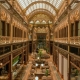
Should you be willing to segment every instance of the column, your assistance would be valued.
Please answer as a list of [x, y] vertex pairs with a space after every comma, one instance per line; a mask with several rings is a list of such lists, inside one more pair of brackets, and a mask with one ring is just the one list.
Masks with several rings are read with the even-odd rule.
[[11, 19], [10, 24], [10, 30], [11, 28], [10, 35], [10, 43], [12, 43], [13, 39], [12, 40], [13, 36], [13, 30], [12, 19], [12, 17], [14, 16], [10, 15]]
[[[71, 67], [70, 61], [71, 57], [70, 59], [70, 54], [68, 53], [68, 80], [70, 80], [70, 79]], [[71, 52], [70, 51], [70, 46], [68, 44], [68, 52]]]
[[[10, 56], [9, 68], [9, 80], [12, 80], [12, 72], [13, 74], [12, 69], [12, 59], [13, 61], [12, 52]], [[11, 46], [11, 52], [12, 50], [12, 44]]]
[[27, 62], [29, 59], [29, 42], [28, 40], [27, 47]]
[[[68, 28], [68, 44], [71, 44], [70, 43], [70, 7], [68, 7], [68, 25], [69, 23]], [[71, 68], [70, 61], [70, 54], [68, 53], [68, 80], [70, 80], [70, 72]], [[68, 52], [71, 52], [70, 51], [70, 46], [68, 45]], [[68, 0], [68, 4], [69, 6], [69, 2]]]

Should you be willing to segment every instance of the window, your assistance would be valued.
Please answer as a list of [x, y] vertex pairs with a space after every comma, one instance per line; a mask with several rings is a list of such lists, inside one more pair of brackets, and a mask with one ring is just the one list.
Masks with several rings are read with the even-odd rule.
[[74, 33], [75, 35], [75, 30], [74, 23], [71, 23], [71, 32], [70, 30], [71, 34], [71, 37], [75, 36]]
[[4, 52], [3, 51], [3, 47], [0, 47], [0, 54], [1, 56]]
[[15, 27], [13, 25], [13, 37], [15, 37]]
[[75, 36], [78, 36], [78, 23], [80, 22], [76, 21], [75, 22]]
[[68, 25], [66, 28], [66, 37], [68, 37]]
[[24, 38], [26, 38], [26, 32], [24, 32]]
[[0, 20], [0, 34], [2, 37], [2, 22]]
[[1, 21], [2, 25], [2, 36], [6, 36], [6, 32], [5, 21]]
[[4, 47], [4, 53], [7, 53], [11, 51], [11, 46], [8, 46]]
[[10, 36], [10, 24], [8, 22], [6, 28], [7, 28], [6, 32], [7, 30], [7, 36]]

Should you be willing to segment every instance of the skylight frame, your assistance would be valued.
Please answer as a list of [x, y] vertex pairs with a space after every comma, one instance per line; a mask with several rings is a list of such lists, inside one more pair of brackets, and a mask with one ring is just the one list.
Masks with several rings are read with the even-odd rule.
[[[36, 9], [45, 9], [52, 13], [55, 13], [52, 15], [56, 15], [56, 11], [49, 5], [44, 3], [42, 4], [43, 3], [38, 3], [33, 5], [29, 8], [28, 9], [26, 12], [26, 16], [27, 15], [29, 14]], [[33, 11], [31, 8], [32, 11], [29, 11], [29, 10], [32, 6], [33, 7]], [[30, 12], [27, 12], [28, 11]]]
[[[17, 1], [21, 7], [22, 9], [23, 10], [32, 3], [36, 1], [43, 1], [48, 2], [54, 6], [55, 6], [55, 8], [59, 9], [62, 4], [64, 0], [17, 0]], [[38, 3], [35, 4], [37, 4], [36, 7], [36, 8], [35, 7], [34, 5], [34, 9], [35, 9], [38, 9], [39, 7], [40, 6], [41, 9], [42, 7], [43, 9], [45, 5], [45, 8], [47, 6], [48, 7], [49, 6], [51, 5], [46, 6], [48, 5], [46, 5], [46, 2], [45, 4], [41, 3], [41, 6], [40, 4], [38, 7]], [[28, 7], [32, 9], [31, 10], [33, 9], [32, 7]], [[53, 13], [53, 11], [51, 11], [49, 10], [49, 11]], [[47, 9], [48, 11], [48, 8], [46, 8]], [[33, 6], [33, 5], [32, 4], [32, 6]], [[52, 10], [52, 9], [51, 8], [51, 10]], [[28, 11], [28, 10], [27, 9], [27, 11]]]

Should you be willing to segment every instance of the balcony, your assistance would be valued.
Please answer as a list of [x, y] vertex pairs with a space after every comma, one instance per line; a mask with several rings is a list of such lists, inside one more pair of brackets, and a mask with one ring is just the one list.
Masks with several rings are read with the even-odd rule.
[[54, 41], [56, 42], [67, 43], [68, 42], [68, 38], [66, 37], [64, 38], [55, 38]]
[[73, 36], [75, 37], [70, 37], [70, 44], [80, 44], [80, 36]]
[[18, 42], [23, 42], [23, 38], [15, 37], [13, 37], [13, 43]]
[[23, 41], [27, 41], [27, 38], [24, 38]]
[[[0, 44], [6, 44], [11, 43], [11, 38], [7, 36], [0, 36]], [[17, 42], [21, 42], [26, 41], [28, 40], [25, 38], [13, 37], [12, 40], [13, 43]]]
[[10, 43], [10, 37], [6, 36], [0, 36], [0, 44]]

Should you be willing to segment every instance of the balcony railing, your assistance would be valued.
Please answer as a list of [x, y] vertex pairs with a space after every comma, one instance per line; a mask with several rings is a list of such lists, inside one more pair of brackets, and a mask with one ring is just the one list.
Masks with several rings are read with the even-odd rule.
[[10, 43], [10, 37], [6, 36], [0, 36], [0, 44], [9, 43]]
[[23, 40], [23, 38], [15, 37], [13, 37], [13, 42], [22, 42]]
[[70, 44], [80, 44], [80, 36], [73, 36], [75, 37], [70, 37]]
[[57, 48], [58, 52], [59, 53], [60, 53], [67, 58], [68, 58], [68, 53], [70, 57], [70, 62], [74, 64], [75, 65], [80, 68], [80, 56], [76, 55], [75, 53], [71, 53], [59, 47], [55, 46], [54, 47], [56, 48], [55, 51]]
[[23, 41], [27, 41], [27, 38], [24, 38]]
[[[0, 36], [0, 44], [4, 44], [11, 43], [11, 39], [10, 41], [11, 38], [7, 36]], [[27, 41], [27, 39], [25, 38], [13, 37], [12, 40], [12, 42], [20, 42]]]
[[74, 53], [70, 53], [71, 58], [71, 62], [76, 65], [76, 66], [80, 68], [80, 56], [75, 55]]
[[54, 41], [56, 42], [67, 43], [68, 42], [68, 38], [67, 37], [65, 38], [55, 38]]
[[68, 53], [68, 51], [56, 46], [55, 46], [59, 53], [60, 53], [67, 58], [68, 58], [69, 51]]
[[[80, 36], [73, 36], [75, 37], [70, 37], [70, 44], [80, 44]], [[55, 42], [68, 43], [68, 38], [67, 37], [65, 38], [55, 38], [54, 40]]]

